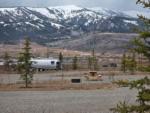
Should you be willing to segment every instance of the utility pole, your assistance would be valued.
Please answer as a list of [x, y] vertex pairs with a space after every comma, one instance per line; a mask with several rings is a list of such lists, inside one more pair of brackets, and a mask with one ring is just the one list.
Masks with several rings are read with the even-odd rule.
[[93, 71], [97, 70], [94, 68], [96, 68], [95, 66], [96, 62], [95, 51], [96, 40], [94, 36], [93, 40], [92, 49], [92, 63], [93, 67], [92, 65], [93, 69], [92, 67]]
[[49, 47], [47, 45], [46, 57], [49, 58]]

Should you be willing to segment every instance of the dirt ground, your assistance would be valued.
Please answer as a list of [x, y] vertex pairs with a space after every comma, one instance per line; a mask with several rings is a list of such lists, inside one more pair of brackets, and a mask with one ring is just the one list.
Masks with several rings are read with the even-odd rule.
[[91, 83], [87, 84], [89, 83], [70, 83], [70, 81], [51, 81], [47, 82], [41, 83], [36, 83], [29, 85], [28, 89], [27, 87], [26, 89], [24, 84], [6, 84], [0, 85], [0, 91], [52, 91], [67, 90], [90, 90], [105, 89], [113, 89], [118, 87], [117, 85], [110, 83], [95, 83], [89, 84]]
[[[38, 73], [34, 74], [33, 79], [32, 85], [29, 86], [29, 88], [24, 88], [25, 84], [24, 86], [22, 79], [21, 81], [20, 76], [19, 74], [0, 74], [0, 91], [49, 91], [68, 90], [87, 90], [106, 89], [111, 89], [119, 87], [117, 85], [112, 83], [113, 81], [122, 80], [134, 80], [144, 78], [145, 76], [149, 76], [150, 78], [149, 74], [143, 74], [143, 75], [139, 73], [138, 75], [127, 75], [129, 74], [120, 75], [118, 74], [114, 76], [110, 76], [109, 73], [99, 72], [97, 73], [103, 74], [102, 76], [102, 80], [98, 81], [90, 81], [86, 80], [85, 75], [86, 71], [64, 71], [63, 73], [60, 71], [51, 71], [53, 72], [42, 73]], [[72, 83], [71, 80], [73, 79], [79, 79], [82, 81], [79, 83]]]

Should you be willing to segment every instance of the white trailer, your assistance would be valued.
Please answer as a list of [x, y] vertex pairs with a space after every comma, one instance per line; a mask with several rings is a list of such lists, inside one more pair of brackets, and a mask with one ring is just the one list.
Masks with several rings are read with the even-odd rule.
[[31, 59], [32, 63], [32, 67], [36, 69], [43, 70], [57, 69], [59, 69], [60, 63], [58, 59], [50, 58], [33, 58]]

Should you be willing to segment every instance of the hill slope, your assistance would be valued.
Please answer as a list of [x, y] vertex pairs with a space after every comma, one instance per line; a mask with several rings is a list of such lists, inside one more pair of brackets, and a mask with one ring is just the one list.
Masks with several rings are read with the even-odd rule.
[[97, 53], [121, 53], [125, 52], [128, 48], [132, 46], [129, 42], [134, 38], [138, 36], [138, 34], [134, 34], [120, 33], [90, 33], [76, 39], [72, 39], [62, 40], [50, 43], [48, 43], [46, 44], [52, 47], [57, 47], [67, 49], [83, 51], [88, 52], [92, 51], [93, 47]]

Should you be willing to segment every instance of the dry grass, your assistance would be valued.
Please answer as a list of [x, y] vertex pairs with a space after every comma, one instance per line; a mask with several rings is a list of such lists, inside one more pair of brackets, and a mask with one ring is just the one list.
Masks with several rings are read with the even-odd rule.
[[89, 90], [104, 89], [112, 89], [118, 87], [117, 85], [109, 83], [72, 83], [69, 81], [48, 81], [50, 82], [39, 83], [35, 83], [31, 85], [27, 88], [24, 87], [24, 84], [6, 84], [8, 85], [2, 84], [0, 86], [0, 91], [51, 91], [66, 90]]
[[[48, 51], [51, 56], [57, 56], [58, 58], [59, 53], [62, 52], [64, 56], [76, 56], [89, 55], [90, 53], [83, 52], [77, 51], [68, 50], [64, 49], [54, 48], [48, 48], [44, 46], [34, 43], [31, 43], [31, 46], [33, 55], [37, 56], [38, 57], [46, 57], [47, 55], [47, 53]], [[6, 51], [8, 52], [10, 56], [15, 57], [17, 57], [24, 45], [23, 44], [13, 45], [8, 45], [0, 44], [0, 56], [3, 56]]]

